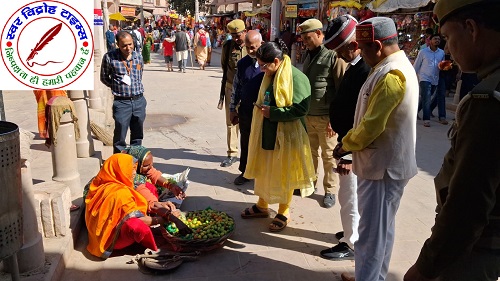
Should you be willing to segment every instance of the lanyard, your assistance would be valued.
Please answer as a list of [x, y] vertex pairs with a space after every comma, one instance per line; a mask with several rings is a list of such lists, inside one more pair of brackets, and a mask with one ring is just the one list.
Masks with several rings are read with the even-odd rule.
[[128, 66], [128, 63], [126, 61], [122, 61], [122, 62], [125, 66], [128, 74], [130, 75], [131, 74], [131, 70], [133, 63], [132, 65], [132, 61], [130, 61], [130, 66]]

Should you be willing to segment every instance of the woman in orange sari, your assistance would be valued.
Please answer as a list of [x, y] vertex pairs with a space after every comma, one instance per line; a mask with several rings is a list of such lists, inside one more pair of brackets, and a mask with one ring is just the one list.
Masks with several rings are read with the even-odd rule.
[[[114, 249], [121, 249], [138, 242], [145, 247], [158, 250], [149, 226], [166, 223], [161, 217], [152, 217], [147, 215], [148, 209], [148, 203], [144, 197], [134, 189], [133, 179], [135, 175], [137, 166], [136, 160], [131, 155], [123, 154], [114, 154], [105, 161], [101, 169], [90, 185], [85, 201], [86, 205], [85, 220], [88, 231], [89, 242], [87, 249], [92, 255], [106, 259]], [[161, 205], [151, 207], [151, 212], [164, 214], [172, 211]]]

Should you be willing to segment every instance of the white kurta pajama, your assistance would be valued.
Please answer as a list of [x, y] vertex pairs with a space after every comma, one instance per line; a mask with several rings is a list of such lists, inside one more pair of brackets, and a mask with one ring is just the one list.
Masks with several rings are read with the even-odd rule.
[[417, 172], [415, 153], [416, 133], [416, 122], [419, 88], [417, 77], [411, 64], [406, 57], [404, 51], [399, 51], [387, 57], [374, 67], [360, 91], [357, 103], [354, 126], [342, 140], [344, 150], [353, 152], [353, 172], [358, 176], [358, 206], [360, 215], [359, 228], [359, 240], [354, 244], [355, 250], [355, 264], [356, 280], [368, 281], [385, 280], [387, 273], [394, 240], [395, 217], [404, 188], [408, 182]]

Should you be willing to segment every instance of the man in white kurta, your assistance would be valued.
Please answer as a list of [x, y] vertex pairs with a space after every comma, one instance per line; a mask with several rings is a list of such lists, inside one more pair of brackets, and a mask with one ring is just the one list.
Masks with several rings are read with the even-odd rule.
[[[355, 245], [355, 271], [356, 279], [362, 281], [372, 281], [385, 280], [394, 243], [395, 217], [405, 185], [417, 172], [415, 153], [416, 131], [416, 120], [419, 88], [417, 77], [413, 68], [403, 51], [399, 50], [396, 30], [392, 19], [384, 17], [376, 17], [361, 22], [356, 28], [356, 37], [362, 52], [362, 57], [372, 69], [358, 96], [354, 125], [334, 151], [336, 158], [351, 150], [353, 157], [353, 171], [358, 177], [358, 206], [360, 215], [359, 228], [359, 238]], [[344, 280], [354, 280], [345, 277]]]

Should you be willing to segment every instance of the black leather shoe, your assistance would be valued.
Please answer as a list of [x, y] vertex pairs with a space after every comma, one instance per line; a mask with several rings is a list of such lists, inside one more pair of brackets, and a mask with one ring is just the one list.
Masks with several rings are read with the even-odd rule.
[[221, 162], [220, 166], [223, 167], [228, 167], [232, 165], [232, 164], [236, 162], [237, 158], [235, 157], [227, 157], [226, 159]]
[[242, 185], [247, 182], [249, 182], [249, 179], [245, 178], [242, 173], [234, 180], [234, 184], [237, 185]]
[[354, 259], [354, 250], [351, 249], [347, 244], [347, 243], [342, 242], [331, 248], [323, 250], [320, 253], [321, 257], [328, 259], [343, 260], [350, 260]]

